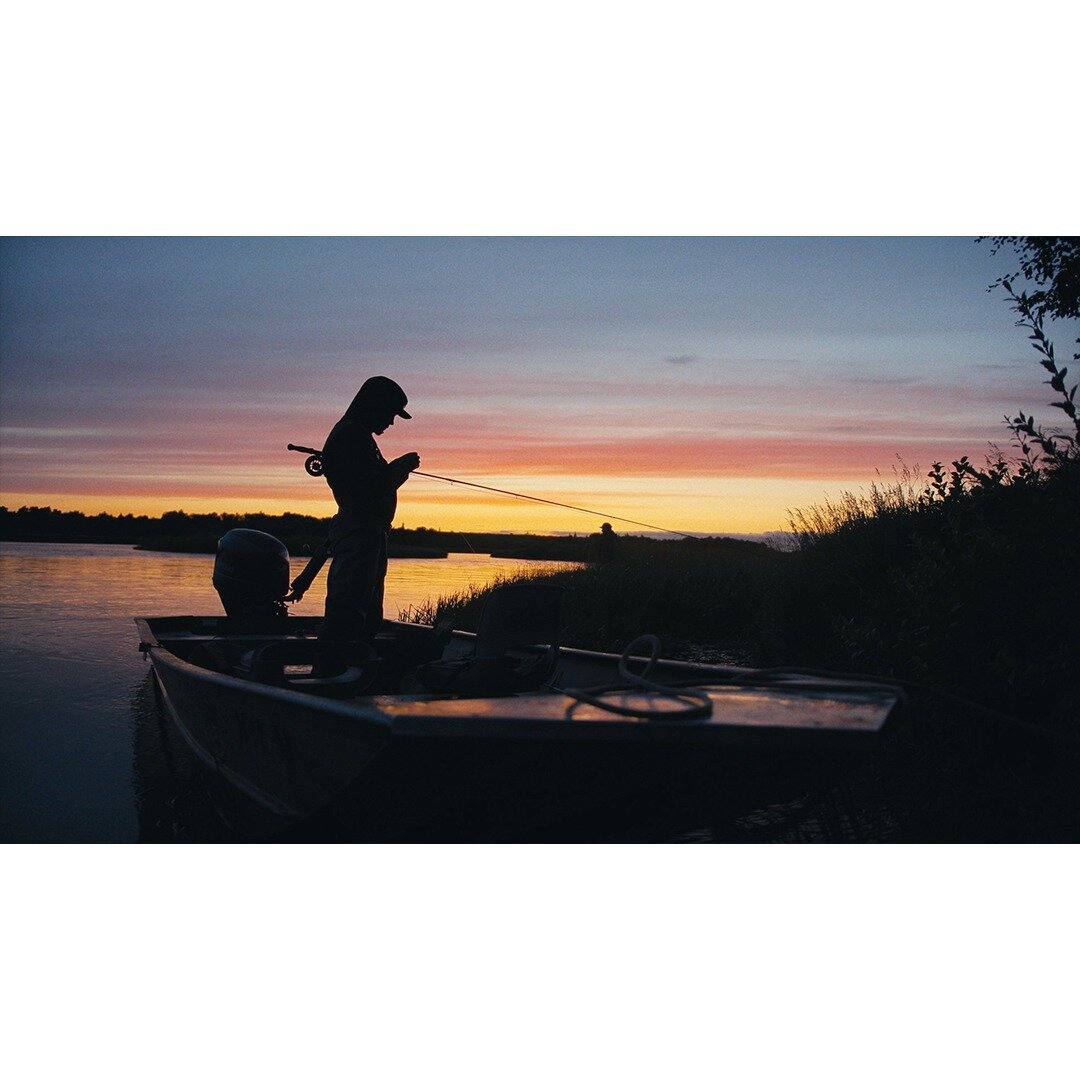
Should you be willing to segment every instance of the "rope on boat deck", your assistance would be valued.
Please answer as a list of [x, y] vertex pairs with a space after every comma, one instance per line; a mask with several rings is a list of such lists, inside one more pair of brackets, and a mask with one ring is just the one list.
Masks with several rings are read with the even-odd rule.
[[[648, 678], [660, 656], [660, 641], [655, 635], [645, 634], [631, 641], [621, 655], [618, 669], [622, 682], [582, 688], [563, 688], [561, 692], [575, 700], [567, 707], [566, 718], [570, 719], [578, 704], [587, 703], [605, 711], [636, 718], [663, 720], [708, 719], [713, 713], [713, 702], [706, 691], [695, 689], [694, 685], [660, 684]], [[871, 680], [855, 675], [781, 668], [763, 669], [725, 668], [721, 677], [711, 681], [730, 687], [765, 688], [791, 692], [803, 691], [818, 694], [834, 692], [892, 693], [903, 699], [903, 689], [896, 681]], [[678, 701], [683, 706], [677, 709], [637, 708], [612, 702], [601, 695], [624, 691], [632, 687]], [[636, 650], [646, 645], [651, 649], [644, 669], [639, 675], [629, 670], [629, 661]]]
[[[706, 719], [712, 716], [713, 704], [707, 692], [687, 687], [671, 687], [652, 681], [648, 677], [656, 665], [660, 652], [660, 641], [655, 635], [647, 634], [636, 638], [627, 645], [620, 657], [618, 671], [623, 682], [584, 688], [566, 688], [561, 691], [575, 700], [567, 707], [566, 718], [571, 720], [574, 709], [581, 703], [590, 704], [605, 711], [628, 717], [658, 720], [677, 720]], [[604, 699], [602, 695], [627, 689], [628, 685], [679, 702], [682, 707], [675, 709], [659, 709], [652, 707], [637, 708]], [[629, 668], [630, 655], [641, 646], [648, 646], [651, 651], [641, 674], [632, 672]]]

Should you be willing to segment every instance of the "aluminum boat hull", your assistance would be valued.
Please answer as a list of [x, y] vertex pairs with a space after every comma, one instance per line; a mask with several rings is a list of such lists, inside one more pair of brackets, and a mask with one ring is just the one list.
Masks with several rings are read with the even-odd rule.
[[[875, 749], [898, 697], [886, 688], [824, 684], [818, 689], [724, 685], [732, 669], [662, 661], [651, 675], [660, 682], [706, 685], [714, 710], [707, 720], [680, 720], [661, 714], [671, 704], [652, 698], [658, 715], [648, 719], [620, 717], [551, 690], [501, 697], [459, 698], [440, 695], [373, 692], [348, 700], [332, 700], [285, 686], [265, 685], [200, 665], [198, 646], [209, 641], [265, 641], [275, 633], [238, 635], [223, 617], [138, 619], [142, 649], [149, 655], [168, 715], [185, 741], [229, 797], [229, 825], [233, 838], [310, 840], [489, 840], [647, 837], [683, 823], [718, 821], [829, 782]], [[563, 649], [554, 683], [562, 687], [595, 685], [616, 679], [619, 656]], [[390, 623], [383, 641], [424, 641], [430, 628]], [[286, 619], [292, 639], [313, 638], [318, 619]], [[446, 652], [465, 653], [471, 636], [458, 633]], [[626, 693], [612, 698], [650, 706], [650, 695]]]

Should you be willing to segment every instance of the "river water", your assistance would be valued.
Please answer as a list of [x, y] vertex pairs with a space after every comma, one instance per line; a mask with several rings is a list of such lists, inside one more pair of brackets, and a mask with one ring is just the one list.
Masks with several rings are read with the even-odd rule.
[[[146, 780], [136, 769], [137, 733], [162, 719], [149, 682], [149, 666], [138, 651], [134, 616], [223, 614], [211, 581], [214, 556], [147, 552], [120, 545], [0, 543], [0, 816], [0, 841], [124, 842], [139, 839], [137, 793]], [[405, 609], [524, 569], [553, 565], [472, 554], [451, 554], [447, 559], [391, 559], [386, 580], [385, 614], [392, 619]], [[321, 615], [325, 595], [325, 569], [294, 612]], [[306, 563], [294, 559], [293, 576]]]

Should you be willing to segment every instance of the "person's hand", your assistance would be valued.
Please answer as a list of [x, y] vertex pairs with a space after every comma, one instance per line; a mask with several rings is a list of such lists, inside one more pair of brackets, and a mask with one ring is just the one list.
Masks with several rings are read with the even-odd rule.
[[420, 457], [416, 452], [410, 452], [395, 459], [389, 464], [393, 467], [407, 473], [411, 472], [419, 468], [420, 462]]

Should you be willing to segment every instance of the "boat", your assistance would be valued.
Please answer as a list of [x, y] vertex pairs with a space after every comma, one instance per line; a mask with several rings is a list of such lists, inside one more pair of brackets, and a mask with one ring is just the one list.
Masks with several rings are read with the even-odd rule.
[[390, 620], [332, 677], [316, 677], [318, 618], [238, 607], [220, 587], [227, 615], [140, 617], [135, 622], [167, 715], [197, 758], [229, 794], [230, 835], [237, 839], [384, 841], [482, 841], [638, 838], [683, 824], [720, 820], [827, 784], [875, 751], [899, 700], [898, 691], [888, 685], [662, 659], [656, 638], [643, 638], [619, 655], [562, 646], [556, 642], [561, 590], [539, 581], [501, 587], [492, 594], [476, 632]]

